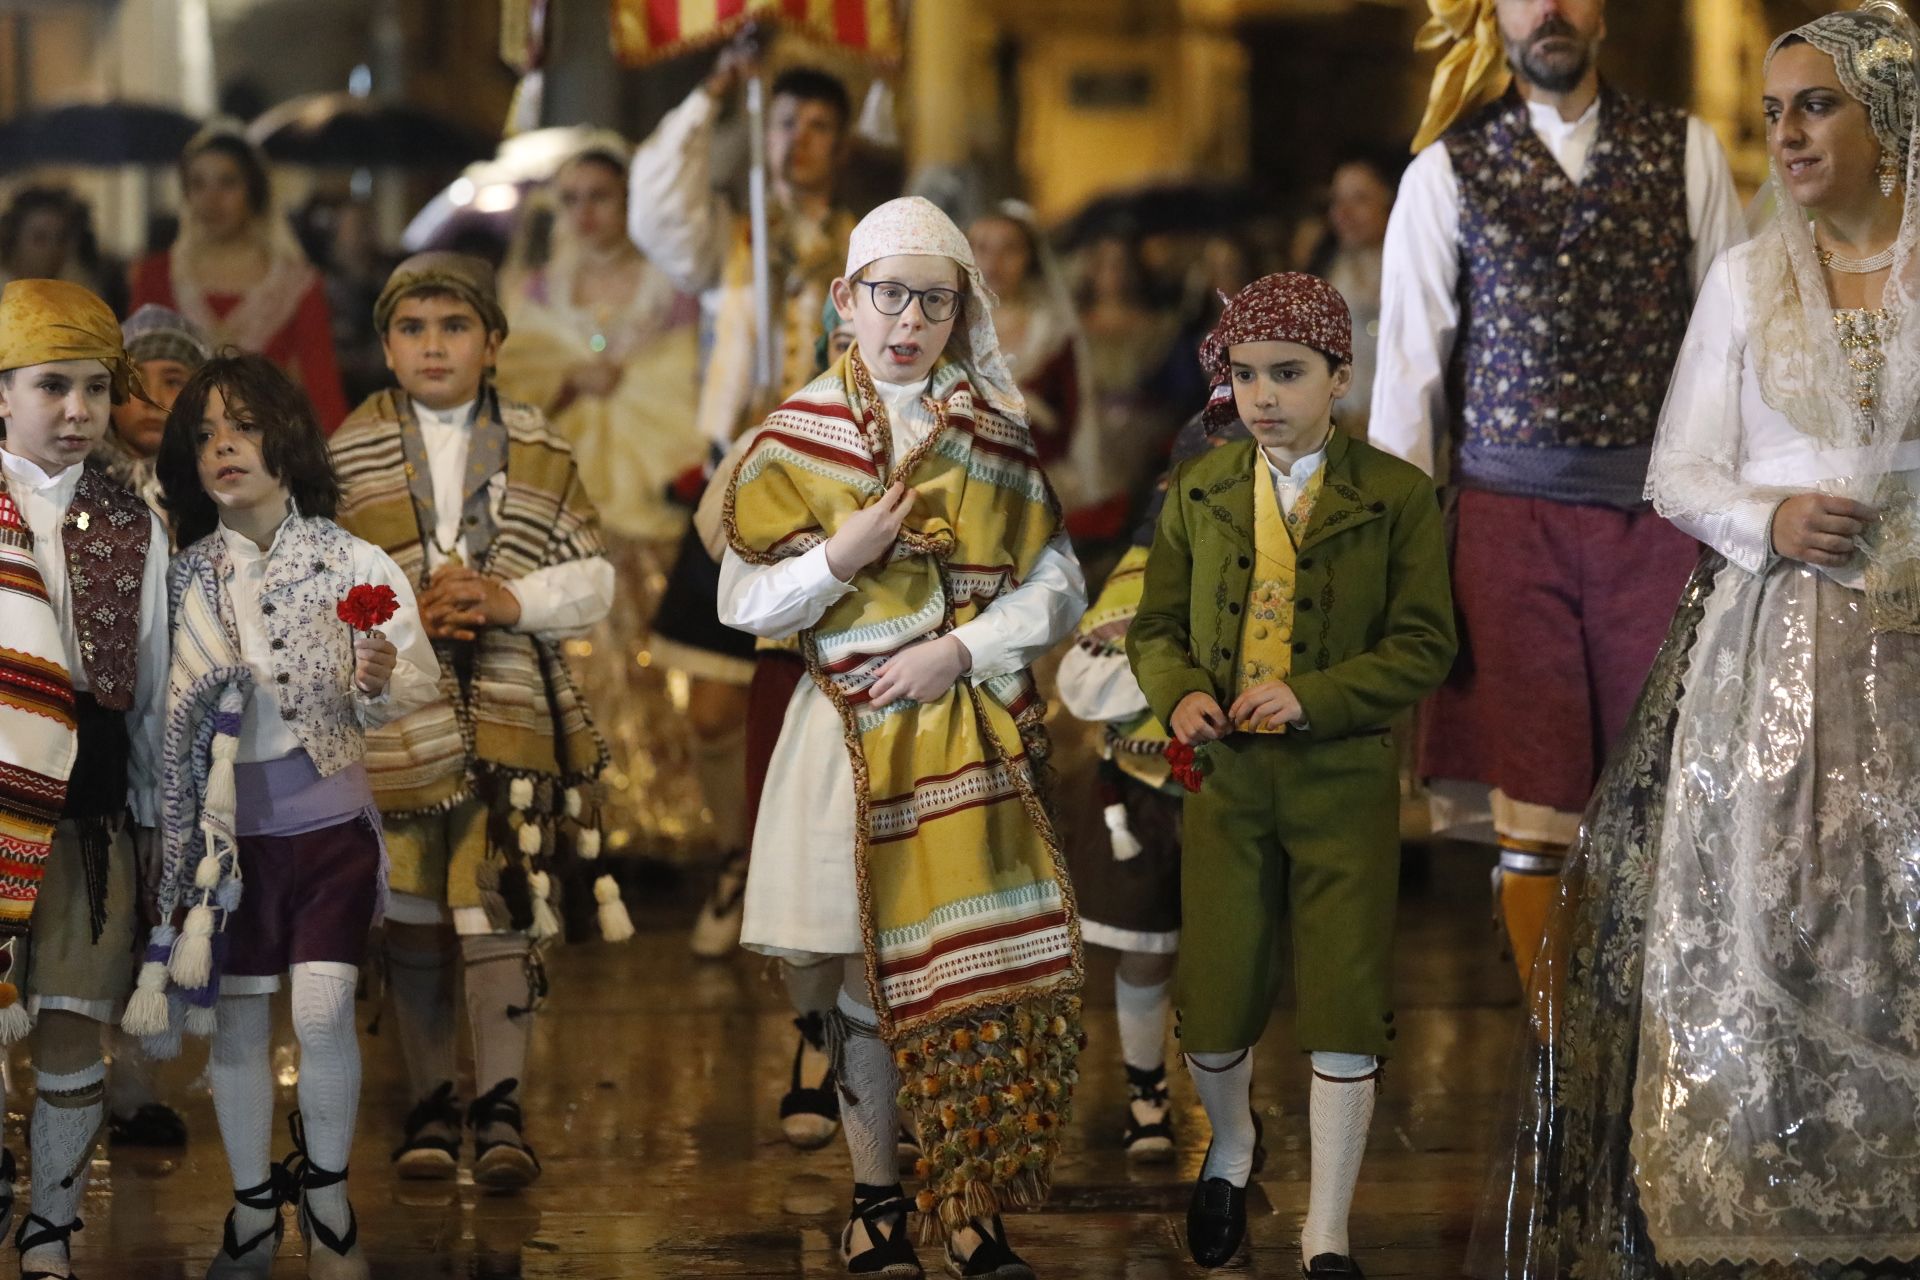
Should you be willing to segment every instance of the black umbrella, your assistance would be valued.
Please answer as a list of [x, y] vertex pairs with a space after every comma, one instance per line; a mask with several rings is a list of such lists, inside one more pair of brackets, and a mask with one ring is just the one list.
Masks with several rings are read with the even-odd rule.
[[248, 128], [250, 138], [274, 161], [315, 167], [456, 169], [494, 154], [496, 140], [465, 125], [405, 103], [381, 102], [340, 92], [310, 95], [285, 102], [262, 115]]
[[201, 125], [194, 118], [167, 107], [126, 102], [75, 104], [36, 112], [13, 119], [0, 128], [0, 172], [45, 165], [81, 165], [92, 166], [171, 164]]
[[1151, 185], [1094, 199], [1062, 228], [1058, 239], [1064, 246], [1073, 247], [1108, 234], [1135, 236], [1212, 230], [1236, 225], [1261, 212], [1259, 203], [1246, 187], [1228, 184], [1182, 182]]

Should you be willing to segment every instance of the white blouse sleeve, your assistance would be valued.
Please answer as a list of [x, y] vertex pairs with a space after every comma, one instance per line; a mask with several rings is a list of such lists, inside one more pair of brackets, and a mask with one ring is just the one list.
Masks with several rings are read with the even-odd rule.
[[710, 154], [719, 106], [703, 86], [698, 88], [663, 118], [653, 133], [636, 148], [629, 167], [629, 234], [634, 243], [684, 291], [698, 293], [719, 281], [729, 220], [725, 203], [713, 189]]
[[1741, 404], [1742, 378], [1747, 352], [1746, 319], [1733, 263], [1724, 254], [1708, 272], [1674, 371], [1651, 461], [1647, 491], [1658, 512], [1684, 531], [1753, 573], [1765, 572], [1773, 558], [1771, 527], [1774, 510], [1792, 491], [1753, 485], [1741, 480], [1740, 465], [1744, 435]]
[[719, 620], [725, 625], [767, 639], [782, 639], [816, 625], [830, 607], [854, 588], [836, 577], [828, 564], [824, 541], [804, 554], [764, 566], [749, 564], [729, 546], [721, 560], [717, 603]]
[[1027, 579], [994, 600], [975, 618], [955, 628], [953, 633], [966, 647], [972, 659], [969, 677], [975, 684], [1028, 667], [1074, 631], [1088, 604], [1084, 574], [1065, 534], [1058, 533], [1042, 551]]
[[387, 687], [379, 697], [370, 698], [354, 688], [354, 706], [362, 728], [380, 728], [439, 698], [438, 660], [427, 636], [415, 595], [405, 575], [386, 553], [366, 542], [356, 542], [352, 556], [355, 581], [391, 587], [400, 602], [395, 615], [380, 627], [381, 633], [394, 644], [399, 654]]
[[1414, 160], [1403, 177], [1390, 217], [1383, 253], [1378, 352], [1368, 430], [1369, 442], [1434, 474], [1436, 449], [1450, 422], [1446, 392], [1447, 372], [1459, 323], [1458, 184], [1444, 143], [1433, 143]]

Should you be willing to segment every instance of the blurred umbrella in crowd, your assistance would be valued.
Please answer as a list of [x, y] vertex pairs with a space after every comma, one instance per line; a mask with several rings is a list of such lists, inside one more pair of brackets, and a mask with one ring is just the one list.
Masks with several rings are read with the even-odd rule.
[[575, 153], [593, 131], [582, 125], [536, 129], [505, 140], [494, 157], [468, 165], [459, 178], [433, 197], [411, 221], [402, 236], [403, 247], [410, 252], [449, 247], [471, 237], [496, 238], [503, 246], [509, 239], [521, 203], [528, 189], [552, 179], [566, 159]]
[[374, 100], [345, 92], [328, 92], [291, 99], [262, 114], [248, 129], [249, 136], [275, 162], [318, 167], [448, 169], [492, 155], [494, 139], [458, 122], [408, 104]]
[[127, 102], [76, 104], [30, 113], [0, 126], [0, 171], [12, 171], [44, 165], [81, 165], [103, 167], [126, 165], [171, 165], [201, 124], [192, 117], [167, 107]]

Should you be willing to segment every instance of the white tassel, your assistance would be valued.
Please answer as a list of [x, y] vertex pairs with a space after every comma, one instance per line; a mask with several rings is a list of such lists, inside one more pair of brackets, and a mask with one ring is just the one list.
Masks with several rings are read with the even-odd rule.
[[135, 991], [129, 1002], [120, 1026], [126, 1033], [134, 1037], [162, 1036], [169, 1030], [169, 1009], [165, 992], [168, 979], [168, 969], [164, 963], [150, 960], [141, 965]]
[[172, 953], [169, 970], [175, 982], [184, 989], [193, 990], [206, 986], [211, 977], [212, 956], [213, 908], [203, 903], [192, 908], [188, 914], [184, 930]]
[[211, 744], [211, 756], [206, 787], [201, 806], [203, 812], [220, 816], [230, 823], [237, 807], [237, 798], [234, 775], [234, 764], [238, 748], [238, 738], [223, 734], [216, 734]]
[[587, 829], [581, 833], [578, 843], [577, 852], [582, 859], [593, 860], [600, 856], [602, 849], [601, 832], [597, 829]]
[[529, 878], [529, 885], [533, 896], [532, 905], [533, 923], [529, 933], [534, 940], [539, 941], [560, 936], [564, 928], [552, 906], [550, 897], [551, 885], [550, 877], [544, 872], [533, 872]]
[[1104, 807], [1103, 818], [1109, 832], [1113, 859], [1120, 862], [1131, 861], [1143, 852], [1143, 847], [1130, 829], [1127, 812], [1124, 803], [1115, 803]]
[[636, 934], [629, 914], [622, 901], [619, 885], [611, 875], [602, 875], [594, 882], [594, 894], [597, 902], [600, 931], [604, 940], [611, 943], [625, 942]]
[[185, 1030], [194, 1035], [204, 1037], [211, 1036], [217, 1028], [217, 1018], [214, 1008], [210, 1006], [190, 1005], [184, 1017]]
[[23, 999], [17, 999], [0, 1011], [0, 1046], [9, 1046], [25, 1038], [31, 1033], [33, 1024]]
[[584, 809], [584, 802], [579, 787], [566, 789], [565, 808], [567, 816], [578, 821]]
[[530, 820], [523, 820], [518, 832], [518, 845], [520, 852], [528, 856], [533, 856], [540, 853], [542, 846], [542, 834], [538, 824]]
[[533, 804], [534, 790], [532, 780], [525, 778], [516, 778], [510, 781], [509, 794], [509, 803], [515, 810], [525, 810]]
[[222, 864], [218, 855], [212, 851], [212, 839], [209, 835], [208, 840], [209, 850], [197, 863], [194, 879], [195, 887], [204, 890], [211, 890], [217, 888], [222, 876]]

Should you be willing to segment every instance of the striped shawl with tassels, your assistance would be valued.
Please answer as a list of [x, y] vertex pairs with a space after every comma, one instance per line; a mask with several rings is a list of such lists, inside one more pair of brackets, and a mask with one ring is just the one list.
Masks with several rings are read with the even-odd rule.
[[1044, 706], [1028, 671], [956, 686], [936, 701], [873, 706], [868, 689], [890, 655], [972, 619], [1029, 574], [1061, 522], [1024, 424], [999, 416], [975, 398], [965, 366], [949, 361], [935, 370], [930, 398], [940, 425], [925, 442], [895, 463], [886, 411], [856, 350], [776, 410], [740, 463], [726, 503], [732, 549], [751, 563], [770, 564], [816, 547], [899, 477], [919, 493], [890, 557], [856, 576], [856, 588], [801, 637], [812, 680], [840, 712], [856, 786], [855, 852], [870, 994], [903, 1072], [904, 1094], [927, 1154], [922, 1206], [949, 1227], [1006, 1203], [1031, 1204], [1044, 1196], [1075, 1075], [1081, 966], [1077, 918], [1056, 835], [1037, 789], [1036, 772], [1045, 755]]
[[[608, 757], [558, 643], [501, 627], [487, 627], [469, 645], [437, 642], [443, 700], [368, 734], [365, 767], [383, 813], [402, 816], [447, 809], [471, 793], [490, 807], [489, 840], [499, 863], [484, 873], [483, 898], [496, 927], [532, 928], [535, 891], [527, 887], [569, 840], [580, 856], [595, 856], [599, 834], [569, 812], [568, 797], [591, 787]], [[604, 554], [597, 517], [569, 447], [536, 409], [487, 393], [470, 448], [468, 510], [480, 528], [495, 526], [484, 547], [473, 546], [477, 571], [510, 581], [547, 567]], [[426, 539], [435, 519], [432, 483], [412, 406], [403, 391], [380, 392], [360, 406], [332, 438], [330, 448], [343, 490], [337, 522], [390, 555], [419, 594], [427, 584]], [[486, 503], [485, 484], [495, 458], [504, 462], [505, 486], [496, 517]]]

